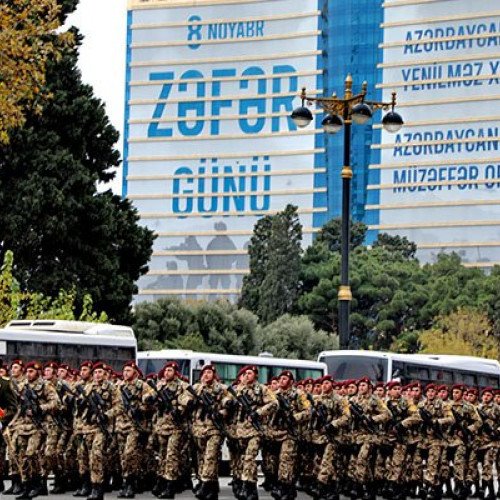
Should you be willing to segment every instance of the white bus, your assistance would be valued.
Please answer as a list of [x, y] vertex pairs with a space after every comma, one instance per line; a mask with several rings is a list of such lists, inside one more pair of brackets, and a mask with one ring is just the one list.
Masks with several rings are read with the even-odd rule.
[[130, 327], [86, 322], [54, 320], [16, 320], [9, 323], [0, 330], [0, 358], [9, 363], [13, 360], [19, 358], [25, 361], [34, 360], [42, 362], [53, 360], [57, 362], [64, 362], [73, 367], [78, 367], [80, 363], [86, 360], [96, 361], [101, 360], [111, 365], [116, 370], [120, 370], [125, 362], [132, 359], [136, 359], [137, 349], [137, 342], [133, 331]]
[[306, 378], [317, 378], [326, 374], [327, 366], [321, 362], [276, 358], [266, 353], [256, 356], [243, 356], [196, 352], [189, 350], [161, 350], [159, 351], [146, 351], [138, 353], [138, 365], [145, 374], [156, 373], [169, 361], [176, 361], [179, 365], [181, 374], [188, 378], [190, 383], [198, 381], [201, 369], [205, 364], [214, 364], [222, 383], [229, 384], [234, 381], [240, 369], [246, 365], [255, 365], [259, 367], [259, 381], [266, 384], [273, 376], [277, 376], [285, 369], [292, 371], [296, 380], [302, 380]]
[[344, 351], [343, 350], [321, 352], [318, 357], [318, 361], [326, 363], [329, 373], [337, 380], [355, 379], [367, 376], [374, 382], [387, 382], [392, 379], [399, 379], [404, 384], [417, 380], [424, 382], [436, 382], [447, 385], [457, 383], [462, 383], [468, 386], [483, 387], [489, 386], [500, 387], [500, 363], [495, 360], [465, 356], [420, 354], [401, 354], [385, 352], [354, 350]]

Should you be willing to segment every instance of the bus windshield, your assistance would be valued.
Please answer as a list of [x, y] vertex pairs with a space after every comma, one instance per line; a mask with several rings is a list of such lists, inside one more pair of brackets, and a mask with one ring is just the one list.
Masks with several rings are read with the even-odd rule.
[[388, 367], [388, 360], [376, 357], [362, 356], [329, 355], [320, 357], [319, 361], [327, 364], [328, 372], [336, 380], [358, 379], [367, 375], [373, 381], [379, 381], [386, 382]]
[[145, 358], [141, 359], [138, 359], [138, 363], [139, 367], [145, 375], [152, 373], [157, 373], [163, 368], [167, 361], [174, 361], [178, 363], [179, 367], [179, 371], [181, 374], [189, 379], [190, 375], [191, 361], [187, 359], [179, 359], [171, 358], [167, 359], [159, 358]]

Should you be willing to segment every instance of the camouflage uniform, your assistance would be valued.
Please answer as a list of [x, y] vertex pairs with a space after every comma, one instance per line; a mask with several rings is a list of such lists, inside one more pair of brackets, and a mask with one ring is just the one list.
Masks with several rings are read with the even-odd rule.
[[165, 390], [169, 391], [172, 398], [172, 403], [175, 414], [171, 412], [166, 412], [164, 408], [159, 408], [156, 416], [155, 427], [155, 433], [157, 437], [159, 446], [159, 475], [162, 479], [163, 484], [161, 488], [163, 491], [159, 493], [159, 498], [172, 498], [179, 486], [178, 482], [181, 476], [182, 468], [182, 450], [188, 433], [187, 420], [182, 417], [185, 411], [190, 398], [186, 390], [187, 384], [178, 377], [168, 382], [165, 380], [159, 380], [157, 387], [158, 392]]
[[[81, 421], [79, 451], [78, 449], [80, 475], [84, 477], [87, 472], [86, 462], [90, 471], [90, 478], [92, 485], [92, 493], [89, 498], [96, 500], [103, 497], [103, 486], [105, 470], [105, 461], [111, 434], [111, 422], [109, 417], [112, 415], [111, 408], [116, 389], [109, 380], [93, 381], [85, 385], [83, 400], [83, 408]], [[92, 399], [99, 411], [98, 415], [92, 408]]]
[[[0, 408], [3, 412], [3, 416], [1, 418], [1, 422], [0, 429], [8, 424], [13, 417], [17, 410], [16, 401], [16, 396], [8, 377], [0, 377]], [[3, 482], [5, 475], [5, 459], [7, 448], [7, 442], [0, 433], [0, 493], [4, 491], [4, 486]]]
[[126, 498], [132, 497], [136, 488], [135, 482], [139, 471], [140, 458], [144, 452], [144, 448], [147, 438], [147, 428], [143, 418], [148, 405], [154, 401], [154, 393], [152, 388], [146, 383], [138, 379], [131, 381], [125, 381], [117, 385], [114, 395], [112, 411], [115, 425], [115, 433], [123, 478], [123, 487], [120, 494]]
[[440, 437], [436, 425], [444, 429], [454, 423], [454, 419], [449, 404], [437, 398], [432, 400], [424, 399], [419, 405], [419, 411], [423, 409], [429, 412], [432, 418], [433, 427], [424, 423], [423, 428], [424, 436], [422, 446], [426, 449], [428, 454], [427, 461], [427, 466], [424, 473], [424, 482], [431, 492], [431, 496], [436, 497], [440, 495], [439, 473], [443, 447], [447, 444], [441, 435]]
[[[250, 420], [250, 416], [242, 405], [238, 405], [236, 411], [235, 417], [236, 423], [236, 434], [238, 442], [239, 454], [237, 458], [236, 470], [241, 471], [241, 478], [233, 477], [233, 484], [236, 480], [236, 485], [241, 487], [241, 496], [247, 495], [248, 499], [256, 498], [257, 466], [256, 460], [260, 448], [261, 440], [261, 435], [260, 431], [256, 429]], [[236, 389], [236, 393], [239, 398], [244, 397], [248, 398], [251, 407], [257, 418], [264, 417], [277, 409], [278, 405], [276, 397], [269, 388], [257, 382], [250, 384], [240, 384]], [[241, 479], [241, 484], [237, 483]]]
[[[31, 492], [46, 489], [46, 485], [42, 484], [42, 466], [40, 459], [44, 452], [43, 448], [45, 440], [47, 429], [51, 422], [50, 413], [56, 409], [58, 404], [54, 386], [39, 378], [32, 382], [26, 381], [20, 393], [20, 405], [17, 412], [12, 421], [12, 427], [16, 429], [14, 446], [19, 457], [20, 475], [24, 488], [24, 497], [35, 496]], [[34, 392], [39, 415], [29, 415], [30, 410], [27, 404], [27, 390]]]

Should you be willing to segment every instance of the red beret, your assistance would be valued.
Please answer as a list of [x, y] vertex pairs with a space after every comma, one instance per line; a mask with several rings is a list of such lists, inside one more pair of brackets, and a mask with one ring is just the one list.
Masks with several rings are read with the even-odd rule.
[[[279, 377], [277, 376], [273, 376], [272, 378], [271, 376], [270, 382], [274, 381], [278, 381], [279, 379]], [[303, 381], [297, 381], [297, 384], [299, 384], [303, 383]]]
[[106, 370], [106, 365], [105, 363], [101, 361], [96, 361], [92, 366], [92, 371], [96, 370], [97, 369], [101, 369]]
[[422, 386], [420, 382], [416, 381], [409, 383], [408, 386], [410, 389], [417, 388], [422, 388]]
[[481, 393], [482, 395], [488, 392], [490, 392], [493, 396], [494, 392], [494, 389], [491, 387], [485, 387], [482, 391]]
[[11, 363], [10, 365], [11, 367], [16, 364], [23, 368], [25, 367], [24, 362], [20, 359], [14, 359]]
[[440, 391], [444, 390], [445, 391], [449, 391], [449, 387], [446, 385], [442, 384], [442, 385], [437, 386], [437, 390]]
[[495, 388], [494, 393], [495, 396], [500, 395], [500, 389], [496, 389]]
[[26, 370], [29, 369], [33, 369], [39, 371], [41, 371], [43, 367], [42, 367], [41, 363], [40, 363], [36, 361], [31, 361], [26, 364]]
[[356, 379], [349, 379], [344, 382], [344, 386], [347, 387], [351, 385], [353, 385], [357, 386], [357, 382]]
[[357, 380], [356, 385], [358, 385], [362, 383], [365, 383], [371, 386], [372, 384], [371, 380], [366, 376], [363, 377]]
[[395, 380], [391, 380], [386, 384], [386, 388], [389, 390], [394, 388], [395, 387], [400, 386], [402, 385], [400, 381]]
[[53, 361], [49, 361], [44, 364], [44, 368], [51, 368], [55, 370], [59, 369], [57, 368], [59, 367], [57, 362]]
[[307, 378], [303, 380], [303, 384], [306, 385], [314, 384], [313, 383], [313, 379], [311, 378]]
[[157, 378], [157, 374], [153, 372], [148, 374], [147, 373], [146, 378], [148, 380], [156, 380]]
[[175, 361], [170, 361], [166, 363], [163, 368], [162, 371], [163, 372], [168, 368], [172, 368], [177, 372], [179, 372], [179, 366], [177, 362]]
[[479, 392], [477, 388], [471, 387], [472, 388], [468, 388], [466, 392], [470, 394], [473, 394], [477, 396]]
[[215, 374], [216, 373], [216, 369], [215, 365], [211, 364], [207, 364], [203, 366], [200, 373], [202, 373], [206, 371], [211, 371]]
[[70, 370], [73, 376], [78, 376], [79, 374], [79, 370], [77, 369], [73, 369], [71, 370]]
[[80, 365], [80, 369], [85, 367], [89, 368], [93, 368], [93, 362], [89, 360], [85, 360], [87, 361], [83, 361]]
[[285, 370], [280, 373], [279, 378], [283, 377], [287, 377], [291, 380], [293, 381], [294, 380], [294, 376], [292, 372], [289, 370]]
[[385, 389], [385, 385], [384, 382], [378, 382], [375, 384], [375, 388], [381, 388]]
[[135, 360], [130, 360], [126, 362], [125, 362], [123, 366], [123, 369], [130, 367], [137, 371], [139, 371], [139, 368]]
[[255, 365], [248, 365], [242, 368], [243, 373], [247, 371], [253, 371], [257, 376], [258, 374], [258, 367]]
[[323, 379], [323, 377], [318, 377], [320, 378], [315, 379], [313, 382], [314, 385], [322, 385]]
[[437, 388], [436, 384], [432, 383], [430, 383], [426, 385], [425, 390], [426, 392], [431, 389], [436, 390], [437, 390]]
[[64, 363], [63, 363], [59, 365], [59, 369], [64, 369], [68, 371], [70, 371], [70, 366], [68, 364]]
[[452, 391], [455, 390], [459, 390], [463, 392], [464, 392], [468, 389], [467, 388], [464, 384], [454, 384], [452, 387]]
[[332, 383], [333, 385], [334, 381], [334, 380], [332, 376], [330, 375], [326, 375], [322, 377], [322, 382], [323, 382], [327, 381]]

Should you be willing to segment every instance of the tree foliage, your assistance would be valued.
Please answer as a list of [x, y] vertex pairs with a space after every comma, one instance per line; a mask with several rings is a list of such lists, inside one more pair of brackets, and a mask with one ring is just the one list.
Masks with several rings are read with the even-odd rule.
[[57, 295], [61, 289], [70, 290], [75, 286], [76, 302], [82, 308], [84, 295], [91, 294], [96, 311], [106, 311], [111, 320], [122, 323], [130, 322], [130, 302], [137, 289], [135, 283], [140, 276], [147, 271], [147, 263], [152, 251], [153, 233], [140, 225], [137, 212], [128, 201], [109, 192], [98, 193], [96, 183], [110, 181], [119, 162], [119, 153], [114, 147], [119, 135], [109, 122], [102, 102], [94, 97], [92, 88], [82, 83], [77, 65], [77, 46], [65, 50], [60, 60], [49, 62], [47, 68], [47, 86], [53, 97], [45, 103], [41, 115], [28, 114], [24, 127], [11, 132], [9, 145], [0, 146], [0, 259], [7, 249], [12, 249], [16, 257], [16, 274], [22, 290], [39, 292], [52, 297]]
[[12, 251], [6, 251], [0, 273], [0, 327], [11, 321], [21, 319], [50, 319], [73, 320], [97, 322], [105, 322], [109, 319], [103, 311], [99, 314], [93, 310], [93, 300], [89, 294], [84, 295], [82, 305], [77, 309], [75, 288], [68, 291], [62, 290], [54, 297], [47, 297], [38, 292], [22, 292], [20, 286], [14, 275], [14, 260]]
[[311, 320], [306, 316], [293, 316], [286, 313], [273, 322], [265, 326], [258, 329], [256, 337], [256, 347], [258, 352], [269, 352], [277, 357], [316, 360], [319, 353], [324, 350], [334, 349], [338, 349], [339, 345], [338, 337], [327, 333], [321, 330], [316, 330]]
[[250, 274], [244, 278], [240, 304], [257, 314], [260, 320], [265, 324], [273, 321], [282, 315], [293, 311], [296, 305], [300, 290], [301, 249], [302, 229], [297, 212], [297, 207], [289, 205], [281, 212], [264, 218], [256, 224], [255, 230], [248, 249], [250, 258]]
[[46, 85], [46, 67], [49, 60], [59, 58], [61, 48], [72, 43], [73, 39], [71, 32], [55, 32], [61, 27], [65, 14], [71, 7], [68, 0], [60, 5], [56, 0], [12, 0], [0, 2], [0, 143], [8, 142], [9, 132], [25, 123], [27, 114], [41, 113], [45, 101], [51, 95]]
[[498, 359], [500, 355], [500, 345], [497, 338], [492, 335], [492, 325], [486, 313], [469, 308], [460, 308], [455, 311], [437, 318], [434, 326], [420, 333], [419, 338], [423, 353], [469, 355]]
[[[323, 225], [317, 236], [316, 241], [325, 243], [328, 249], [332, 252], [341, 252], [341, 234], [342, 222], [341, 218], [334, 218]], [[351, 221], [350, 232], [350, 248], [351, 250], [363, 244], [368, 227], [363, 223], [358, 221]]]

